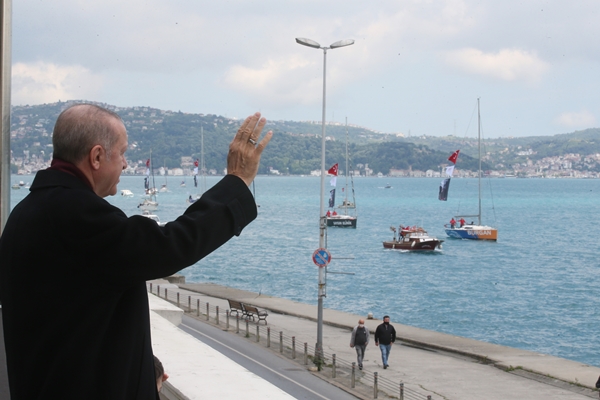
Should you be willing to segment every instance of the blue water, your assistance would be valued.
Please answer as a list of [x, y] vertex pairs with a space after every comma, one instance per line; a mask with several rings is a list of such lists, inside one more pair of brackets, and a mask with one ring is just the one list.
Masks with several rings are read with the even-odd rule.
[[[600, 331], [600, 312], [596, 277], [599, 272], [598, 217], [600, 198], [600, 180], [497, 179], [483, 182], [483, 222], [499, 229], [498, 243], [448, 239], [442, 227], [456, 212], [471, 214], [477, 211], [477, 181], [473, 179], [452, 179], [448, 202], [437, 201], [439, 179], [359, 178], [355, 181], [358, 222], [357, 230], [333, 228], [328, 230], [328, 246], [333, 258], [328, 271], [349, 272], [355, 275], [328, 274], [325, 307], [365, 315], [372, 311], [377, 318], [387, 313], [396, 322], [513, 347], [535, 351], [600, 366], [598, 335]], [[258, 176], [255, 187], [260, 216], [242, 234], [202, 261], [182, 271], [188, 282], [210, 282], [316, 305], [318, 272], [310, 257], [319, 246], [318, 226], [320, 179], [312, 177], [268, 177]], [[431, 235], [446, 239], [442, 251], [429, 254], [383, 250], [381, 242], [392, 238], [389, 226], [422, 225]], [[159, 215], [162, 221], [172, 220], [187, 207], [185, 199], [196, 192], [189, 177], [185, 188], [178, 186], [182, 179], [169, 178], [169, 192], [159, 194]], [[131, 189], [136, 195], [135, 199], [116, 196], [107, 199], [130, 215], [138, 213], [137, 205], [143, 190], [143, 177], [124, 176], [119, 189]], [[28, 191], [12, 190], [12, 206]], [[13, 181], [31, 181], [33, 177], [14, 176]], [[343, 180], [341, 176], [338, 180], [338, 204]], [[220, 178], [207, 178], [209, 188]], [[156, 177], [157, 185], [164, 183], [164, 178]], [[388, 182], [393, 188], [383, 189]]]

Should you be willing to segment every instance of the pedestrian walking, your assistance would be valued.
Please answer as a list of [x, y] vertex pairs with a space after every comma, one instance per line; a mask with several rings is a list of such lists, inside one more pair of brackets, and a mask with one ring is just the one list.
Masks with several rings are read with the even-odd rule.
[[363, 361], [366, 348], [369, 342], [370, 334], [368, 329], [364, 325], [364, 320], [360, 319], [357, 326], [355, 326], [352, 332], [350, 344], [350, 348], [355, 348], [357, 355], [357, 362], [360, 370], [364, 369], [363, 368]]
[[386, 369], [389, 367], [388, 360], [392, 345], [396, 339], [396, 333], [395, 329], [389, 322], [390, 318], [386, 315], [383, 319], [383, 323], [379, 325], [376, 329], [375, 334], [375, 345], [380, 347], [381, 352], [382, 356], [383, 368]]

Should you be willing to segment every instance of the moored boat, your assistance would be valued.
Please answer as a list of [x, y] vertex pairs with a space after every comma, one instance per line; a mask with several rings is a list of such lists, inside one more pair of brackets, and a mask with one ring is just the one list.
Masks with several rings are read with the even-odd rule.
[[327, 226], [329, 227], [356, 228], [357, 224], [357, 219], [355, 216], [340, 214], [333, 215], [333, 214], [326, 217], [327, 221]]
[[396, 227], [389, 227], [394, 233], [393, 241], [383, 241], [383, 247], [387, 249], [392, 249], [410, 251], [433, 251], [437, 249], [441, 250], [443, 241], [444, 241], [431, 236], [421, 227], [412, 226], [414, 227], [400, 227], [400, 231], [397, 239], [396, 234]]

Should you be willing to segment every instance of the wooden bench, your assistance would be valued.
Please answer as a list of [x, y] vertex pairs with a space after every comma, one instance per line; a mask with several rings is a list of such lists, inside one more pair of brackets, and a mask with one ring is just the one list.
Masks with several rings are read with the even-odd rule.
[[258, 318], [258, 323], [260, 323], [260, 321], [264, 321], [266, 326], [268, 324], [267, 323], [266, 319], [269, 313], [265, 310], [261, 310], [254, 306], [246, 304], [243, 304], [244, 310], [246, 314], [246, 317], [250, 318], [254, 321], [255, 317]]
[[229, 315], [233, 315], [234, 312], [237, 317], [241, 316], [240, 315], [243, 317], [247, 315], [247, 314], [244, 308], [244, 304], [238, 301], [234, 300], [228, 299], [229, 307]]

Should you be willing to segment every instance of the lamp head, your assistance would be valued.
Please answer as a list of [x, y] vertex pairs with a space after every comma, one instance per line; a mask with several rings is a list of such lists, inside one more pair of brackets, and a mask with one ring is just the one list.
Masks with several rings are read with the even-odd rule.
[[330, 48], [333, 49], [337, 48], [342, 47], [348, 46], [354, 44], [355, 41], [352, 39], [348, 39], [344, 40], [341, 40], [334, 43], [330, 45]]
[[310, 47], [320, 49], [321, 47], [321, 45], [317, 42], [313, 40], [305, 38], [295, 38], [296, 42], [299, 44]]

